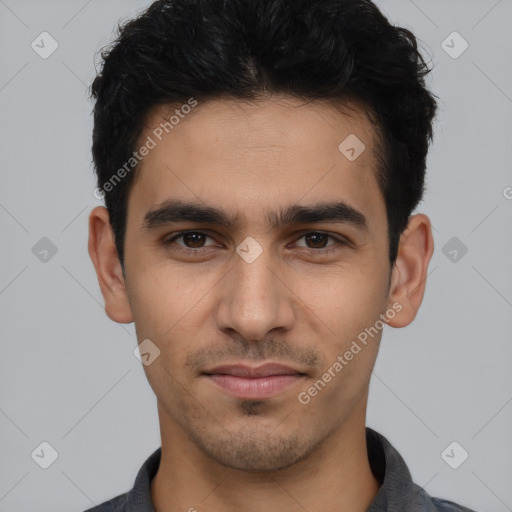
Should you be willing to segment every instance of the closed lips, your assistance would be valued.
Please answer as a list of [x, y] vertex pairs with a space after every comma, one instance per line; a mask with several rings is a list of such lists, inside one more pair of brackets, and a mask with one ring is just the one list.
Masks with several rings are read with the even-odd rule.
[[260, 378], [272, 376], [287, 375], [305, 375], [305, 374], [296, 369], [291, 368], [283, 365], [275, 364], [267, 364], [257, 367], [253, 367], [242, 365], [223, 365], [204, 372], [206, 375], [228, 375], [245, 378]]

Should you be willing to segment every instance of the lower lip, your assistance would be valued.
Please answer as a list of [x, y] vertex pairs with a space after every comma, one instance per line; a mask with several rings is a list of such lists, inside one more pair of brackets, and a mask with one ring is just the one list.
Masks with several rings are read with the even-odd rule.
[[252, 378], [248, 378], [222, 374], [213, 374], [208, 376], [214, 383], [236, 397], [246, 399], [256, 399], [267, 398], [276, 395], [301, 379], [301, 375], [297, 374], [285, 375], [275, 375], [266, 377]]

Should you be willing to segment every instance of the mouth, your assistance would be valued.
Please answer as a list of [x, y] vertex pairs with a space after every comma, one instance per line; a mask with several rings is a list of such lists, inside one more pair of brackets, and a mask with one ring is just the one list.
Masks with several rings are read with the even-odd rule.
[[282, 392], [291, 386], [304, 378], [306, 374], [297, 369], [292, 368], [284, 365], [272, 363], [268, 363], [257, 367], [253, 367], [246, 365], [236, 364], [219, 366], [206, 371], [202, 375], [209, 379], [216, 387], [220, 388], [229, 394], [237, 398], [244, 399], [258, 399], [269, 398]]

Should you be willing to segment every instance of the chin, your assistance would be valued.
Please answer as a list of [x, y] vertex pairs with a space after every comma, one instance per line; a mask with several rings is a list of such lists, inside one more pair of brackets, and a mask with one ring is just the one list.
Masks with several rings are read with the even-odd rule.
[[[307, 441], [292, 433], [287, 436], [283, 434], [269, 433], [264, 428], [260, 429], [252, 427], [230, 433], [222, 429], [218, 436], [212, 436], [210, 431], [205, 435], [196, 433], [192, 436], [196, 444], [207, 457], [222, 465], [234, 469], [253, 472], [274, 471], [286, 468], [298, 462], [308, 456], [314, 449], [316, 443]], [[277, 430], [274, 424], [273, 431]]]

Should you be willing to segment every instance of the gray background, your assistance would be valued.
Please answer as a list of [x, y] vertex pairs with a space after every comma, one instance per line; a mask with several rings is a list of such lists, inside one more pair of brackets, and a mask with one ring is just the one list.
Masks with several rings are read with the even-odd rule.
[[[81, 511], [131, 488], [140, 465], [160, 443], [155, 398], [132, 351], [136, 346], [133, 325], [117, 325], [106, 317], [96, 277], [86, 249], [88, 212], [100, 202], [92, 195], [95, 185], [90, 157], [91, 121], [87, 87], [94, 75], [94, 53], [109, 42], [117, 19], [130, 17], [149, 2], [137, 1], [44, 1], [0, 0], [0, 100], [2, 135], [0, 141], [1, 168], [0, 217], [2, 248], [0, 255], [0, 379], [0, 512]], [[429, 159], [428, 191], [419, 211], [427, 213], [433, 222], [436, 247], [424, 302], [416, 321], [405, 329], [386, 329], [371, 385], [367, 424], [384, 434], [402, 452], [416, 482], [433, 495], [461, 502], [479, 511], [512, 511], [512, 404], [511, 365], [512, 291], [512, 199], [512, 126], [512, 0], [477, 0], [395, 0], [378, 2], [393, 23], [410, 28], [421, 39], [425, 54], [435, 67], [428, 84], [441, 99], [435, 140]], [[43, 60], [30, 46], [42, 31], [48, 31], [60, 46], [51, 56]], [[59, 456], [45, 471], [30, 456], [43, 440], [53, 445]], [[470, 456], [458, 469], [452, 469], [440, 454], [455, 440]], [[441, 44], [455, 30], [470, 44], [466, 52], [454, 60]], [[452, 54], [462, 48], [460, 39], [447, 39]], [[42, 253], [48, 243], [43, 237], [50, 239], [58, 252]], [[454, 450], [451, 462], [460, 460], [460, 448]], [[469, 250], [462, 257], [461, 243]]]

